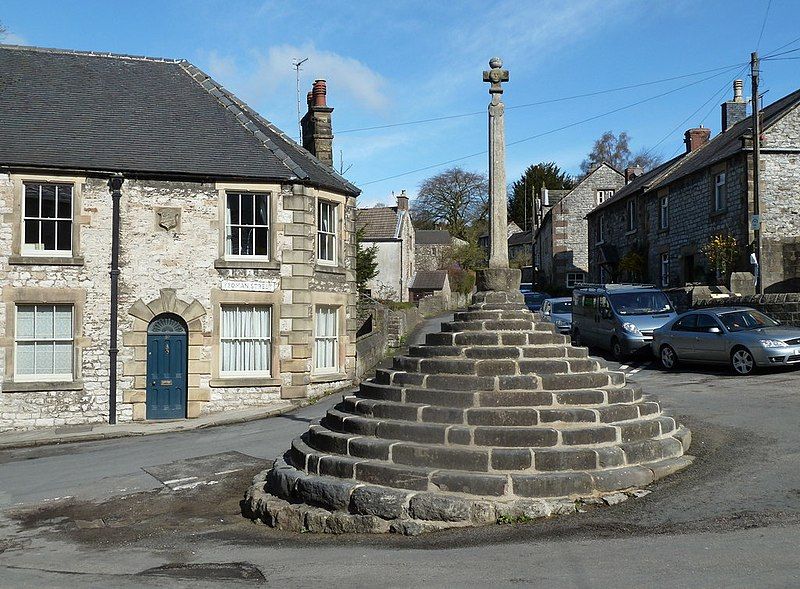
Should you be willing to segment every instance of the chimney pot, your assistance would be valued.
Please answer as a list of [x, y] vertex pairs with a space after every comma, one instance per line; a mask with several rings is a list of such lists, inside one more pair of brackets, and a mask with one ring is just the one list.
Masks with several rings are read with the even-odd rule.
[[313, 104], [313, 94], [310, 90], [307, 94], [307, 106], [310, 108]]
[[312, 90], [313, 98], [313, 105], [317, 107], [326, 107], [326, 98], [327, 88], [325, 80], [315, 80], [313, 84]]
[[743, 80], [739, 79], [733, 81], [734, 95], [734, 102], [743, 102]]
[[685, 137], [684, 141], [686, 146], [686, 153], [692, 152], [706, 144], [710, 138], [710, 128], [699, 127], [690, 129], [685, 132]]

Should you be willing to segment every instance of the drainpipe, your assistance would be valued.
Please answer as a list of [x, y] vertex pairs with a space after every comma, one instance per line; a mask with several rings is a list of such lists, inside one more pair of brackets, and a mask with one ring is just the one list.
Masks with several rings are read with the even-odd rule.
[[117, 393], [118, 320], [119, 260], [120, 238], [120, 210], [121, 188], [125, 178], [118, 174], [110, 178], [109, 183], [112, 199], [112, 233], [110, 278], [111, 282], [110, 339], [109, 356], [110, 360], [109, 381], [109, 424], [116, 424], [117, 411], [116, 407]]

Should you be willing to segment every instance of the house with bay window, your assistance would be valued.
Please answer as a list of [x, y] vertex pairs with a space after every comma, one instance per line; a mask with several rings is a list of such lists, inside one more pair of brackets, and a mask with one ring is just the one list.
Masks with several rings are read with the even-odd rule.
[[314, 82], [303, 123], [302, 147], [188, 61], [0, 45], [0, 408], [0, 430], [118, 421], [193, 418], [205, 413], [268, 405], [278, 399], [301, 399], [352, 384], [355, 366], [355, 199], [360, 191], [333, 170], [331, 112], [324, 80]]

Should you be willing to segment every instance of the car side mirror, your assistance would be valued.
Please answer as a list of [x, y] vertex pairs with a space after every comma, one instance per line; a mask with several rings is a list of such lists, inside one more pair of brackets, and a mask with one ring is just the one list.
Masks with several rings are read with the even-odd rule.
[[722, 330], [718, 327], [711, 327], [709, 328], [708, 329], [708, 333], [721, 334], [722, 332]]

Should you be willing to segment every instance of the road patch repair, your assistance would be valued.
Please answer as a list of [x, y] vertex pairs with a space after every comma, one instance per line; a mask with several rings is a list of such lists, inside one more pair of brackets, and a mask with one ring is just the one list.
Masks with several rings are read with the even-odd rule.
[[233, 451], [180, 460], [160, 465], [144, 467], [142, 469], [172, 491], [180, 491], [219, 484], [223, 477], [257, 467], [265, 462], [264, 460]]
[[242, 503], [244, 516], [282, 530], [333, 533], [398, 533], [409, 535], [446, 528], [516, 522], [580, 511], [587, 504], [613, 504], [642, 493], [642, 488], [691, 464], [693, 457], [686, 455], [692, 435], [619, 372], [612, 372], [584, 348], [575, 347], [549, 323], [539, 322], [525, 306], [517, 288], [486, 288], [474, 295], [472, 306], [441, 327], [443, 332], [428, 335], [425, 345], [412, 347], [406, 356], [395, 357], [393, 369], [378, 369], [376, 376], [326, 414], [321, 422], [293, 441], [290, 449], [268, 469], [256, 476]]

